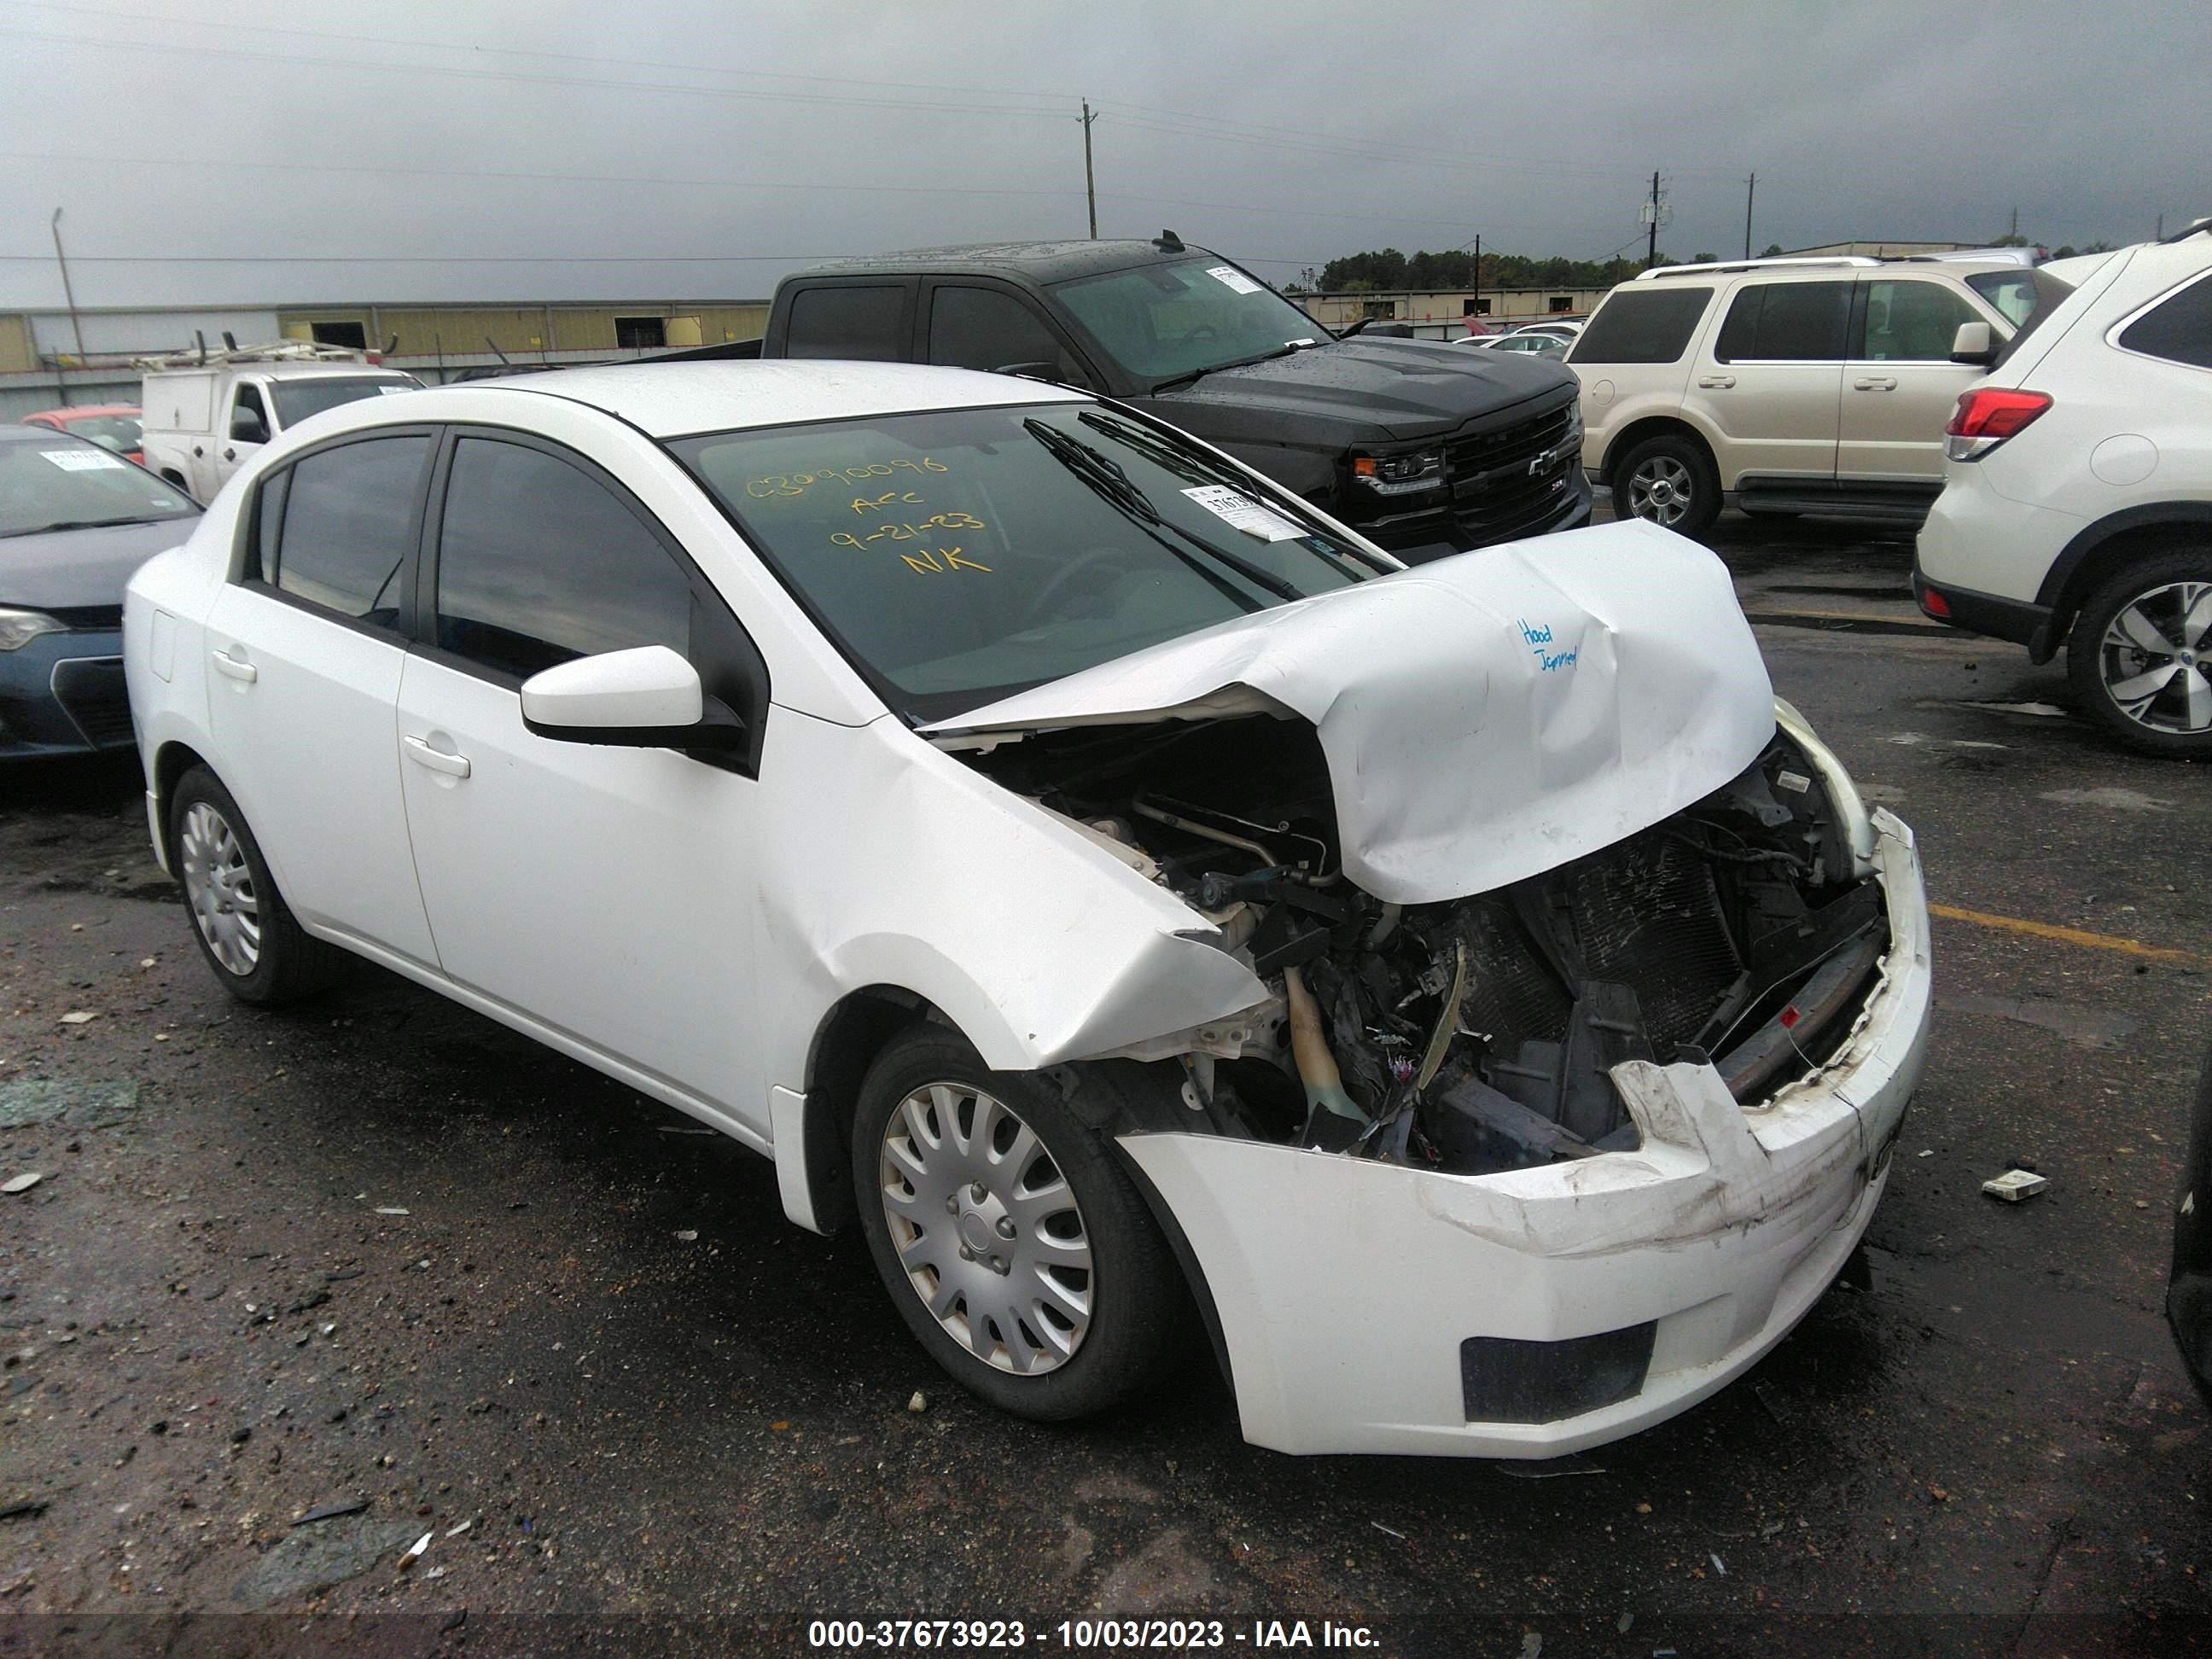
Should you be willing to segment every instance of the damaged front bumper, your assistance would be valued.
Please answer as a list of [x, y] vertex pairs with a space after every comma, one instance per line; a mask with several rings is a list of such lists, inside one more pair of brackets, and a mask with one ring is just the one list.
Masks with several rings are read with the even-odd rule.
[[1158, 1191], [1186, 1237], [1217, 1310], [1246, 1439], [1283, 1451], [1547, 1457], [1596, 1445], [1662, 1421], [1715, 1392], [1778, 1343], [1832, 1281], [1866, 1228], [1885, 1184], [1892, 1148], [1923, 1065], [1931, 995], [1928, 919], [1918, 859], [1907, 826], [1875, 812], [1872, 861], [1884, 895], [1890, 938], [1877, 982], [1846, 1039], [1825, 1062], [1754, 1107], [1739, 1106], [1711, 1065], [1623, 1062], [1611, 1074], [1643, 1139], [1638, 1149], [1489, 1175], [1456, 1176], [1251, 1140], [1186, 1133], [1125, 1134], [1120, 1142]]

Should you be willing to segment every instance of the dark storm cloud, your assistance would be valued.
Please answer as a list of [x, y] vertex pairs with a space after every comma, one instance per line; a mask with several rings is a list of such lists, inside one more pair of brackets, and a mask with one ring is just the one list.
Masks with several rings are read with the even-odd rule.
[[1278, 281], [1360, 247], [1464, 245], [1594, 258], [1639, 241], [1637, 211], [1654, 167], [1666, 176], [1671, 252], [1741, 251], [1746, 174], [1759, 173], [1754, 242], [1794, 246], [1849, 237], [1983, 240], [2018, 224], [2045, 242], [2130, 240], [2210, 210], [2212, 33], [2183, 4], [1431, 6], [1218, 4], [604, 4], [240, 3], [188, 9], [173, 0], [0, 0], [9, 122], [0, 216], [0, 306], [58, 304], [47, 220], [59, 204], [83, 305], [759, 295], [794, 258], [986, 238], [1083, 233], [1081, 97], [1093, 100], [1101, 234], [1152, 234], [1164, 226], [1243, 258]]

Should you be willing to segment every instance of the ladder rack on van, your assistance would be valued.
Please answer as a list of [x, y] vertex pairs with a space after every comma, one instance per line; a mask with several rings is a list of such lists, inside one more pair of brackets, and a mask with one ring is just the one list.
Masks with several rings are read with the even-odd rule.
[[308, 341], [286, 340], [260, 344], [171, 353], [133, 358], [131, 365], [142, 372], [185, 370], [259, 362], [371, 362], [367, 353], [356, 349]]

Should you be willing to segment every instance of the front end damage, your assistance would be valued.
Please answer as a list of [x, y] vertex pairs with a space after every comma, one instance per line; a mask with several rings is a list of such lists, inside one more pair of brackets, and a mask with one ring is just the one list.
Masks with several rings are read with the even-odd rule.
[[1778, 1341], [1832, 1279], [1869, 1219], [1922, 1054], [1929, 992], [1925, 905], [1910, 831], [1887, 814], [1869, 818], [1842, 769], [1785, 705], [1765, 748], [1730, 781], [1626, 836], [1487, 891], [1444, 902], [1385, 902], [1347, 873], [1327, 758], [1313, 724], [1260, 714], [1043, 731], [962, 757], [1191, 907], [1192, 934], [1248, 965], [1268, 995], [1243, 1012], [1101, 1055], [1177, 1066], [1185, 1120], [1124, 1127], [1121, 1142], [1170, 1210], [1207, 1282], [1249, 1439], [1281, 1449], [1546, 1456], [1612, 1439], [1693, 1404]]

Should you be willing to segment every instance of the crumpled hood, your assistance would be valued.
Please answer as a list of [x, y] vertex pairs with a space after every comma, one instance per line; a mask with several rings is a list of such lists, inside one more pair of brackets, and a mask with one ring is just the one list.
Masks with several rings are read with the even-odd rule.
[[188, 540], [200, 521], [198, 514], [155, 521], [71, 531], [43, 532], [0, 538], [0, 603], [38, 609], [82, 609], [121, 605], [125, 583], [146, 559]]
[[1764, 663], [1721, 561], [1696, 544], [1656, 526], [1632, 520], [1479, 550], [1238, 619], [1132, 654], [923, 729], [929, 732], [1032, 729], [1270, 710], [1314, 723], [1329, 769], [1346, 872], [1361, 888], [1389, 902], [1433, 902], [1491, 890], [1623, 840], [1726, 784], [1755, 760], [1776, 730], [1773, 696]]
[[1158, 394], [1156, 410], [1175, 420], [1184, 409], [1261, 411], [1279, 422], [1285, 416], [1345, 423], [1362, 433], [1405, 440], [1443, 433], [1517, 402], [1574, 395], [1577, 383], [1561, 364], [1436, 343], [1390, 337], [1355, 337], [1247, 366], [1210, 372], [1189, 386]]

